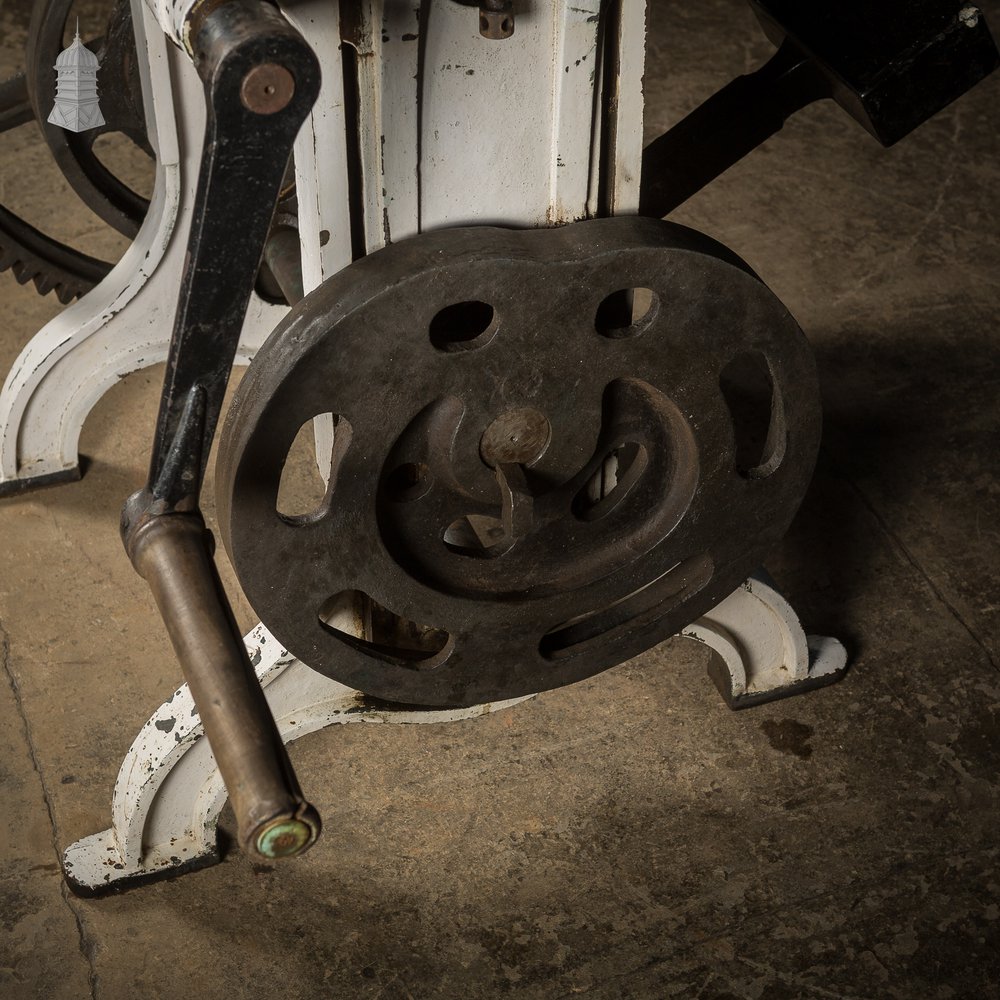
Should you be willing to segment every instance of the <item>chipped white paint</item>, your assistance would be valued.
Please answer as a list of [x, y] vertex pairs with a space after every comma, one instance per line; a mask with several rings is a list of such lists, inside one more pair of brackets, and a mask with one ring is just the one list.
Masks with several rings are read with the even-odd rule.
[[[615, 6], [599, 0], [553, 0], [518, 11], [516, 37], [504, 42], [489, 41], [478, 34], [474, 10], [446, 0], [364, 0], [353, 7], [357, 19], [345, 41], [357, 53], [347, 72], [356, 81], [358, 149], [362, 170], [363, 250], [370, 253], [393, 241], [438, 228], [474, 224], [537, 227], [637, 209], [642, 142], [642, 80], [645, 40], [645, 3], [627, 2], [618, 20], [607, 13]], [[350, 127], [345, 114], [339, 3], [311, 0], [289, 11], [321, 56], [323, 92], [295, 147], [305, 290], [309, 290], [350, 262], [352, 254], [345, 129]], [[332, 448], [333, 421], [323, 416], [315, 422], [316, 450], [325, 477]], [[604, 63], [622, 67], [611, 86], [604, 88]]]
[[613, 175], [609, 180], [610, 202], [601, 209], [609, 215], [638, 213], [642, 157], [644, 108], [642, 93], [645, 59], [636, 57], [636, 53], [645, 53], [647, 7], [645, 3], [623, 0], [617, 42], [618, 59], [615, 90], [609, 99], [611, 110], [610, 121], [615, 133], [606, 143], [614, 151], [610, 161], [613, 166]]
[[[123, 761], [114, 789], [111, 828], [73, 843], [62, 856], [65, 873], [78, 892], [98, 892], [170, 875], [218, 862], [217, 823], [227, 795], [188, 686], [184, 684], [143, 726]], [[245, 637], [247, 648], [283, 740], [287, 743], [327, 726], [350, 723], [411, 724], [450, 722], [480, 717], [520, 703], [524, 698], [463, 709], [421, 710], [369, 707], [361, 694], [310, 669], [286, 652], [261, 624]]]
[[[425, 230], [446, 225], [481, 224], [540, 226], [606, 213], [597, 202], [603, 115], [600, 70], [607, 51], [616, 59], [621, 41], [616, 31], [605, 32], [601, 10], [613, 6], [594, 0], [533, 4], [518, 12], [516, 35], [508, 42], [491, 42], [468, 30], [470, 10], [446, 0], [432, 2], [431, 31], [426, 41], [426, 67], [421, 134], [421, 228]], [[641, 152], [641, 128], [620, 140]], [[644, 35], [629, 54], [642, 67]], [[626, 96], [642, 112], [641, 84]], [[425, 183], [441, 173], [452, 178], [451, 184]]]
[[307, 33], [320, 65], [321, 87], [315, 106], [299, 133], [294, 148], [299, 232], [302, 251], [303, 285], [307, 293], [352, 261], [350, 205], [346, 194], [348, 187], [347, 125], [344, 98], [344, 85], [338, 0], [304, 0], [287, 13], [290, 19], [300, 31]]
[[[123, 761], [114, 790], [111, 828], [70, 845], [63, 858], [65, 872], [79, 892], [98, 892], [177, 874], [218, 862], [217, 823], [227, 795], [189, 690], [184, 684], [144, 725]], [[842, 671], [847, 658], [843, 648], [834, 638], [806, 637], [790, 606], [771, 584], [754, 578], [682, 634], [707, 644], [728, 673], [722, 691], [735, 708], [748, 695], [774, 695], [799, 684]], [[461, 721], [489, 714], [530, 699], [524, 698], [467, 708], [442, 711], [369, 706], [364, 695], [319, 674], [286, 652], [261, 624], [245, 637], [245, 643], [283, 740], [287, 743], [322, 728], [349, 723], [419, 724]]]
[[391, 242], [417, 234], [419, 229], [419, 49], [420, 3], [412, 0], [377, 0], [358, 4], [358, 21], [354, 38], [344, 40], [356, 53], [356, 77], [359, 99], [358, 123], [365, 243], [365, 251], [372, 252]]
[[180, 47], [189, 49], [188, 28], [188, 18], [191, 11], [199, 0], [145, 0], [145, 4], [162, 31], [170, 40]]
[[846, 667], [847, 655], [844, 647], [836, 638], [806, 635], [794, 610], [763, 572], [759, 572], [697, 622], [682, 631], [682, 635], [699, 640], [710, 646], [719, 658], [711, 671], [724, 696], [733, 707], [781, 696], [798, 688], [817, 686], [841, 674]]

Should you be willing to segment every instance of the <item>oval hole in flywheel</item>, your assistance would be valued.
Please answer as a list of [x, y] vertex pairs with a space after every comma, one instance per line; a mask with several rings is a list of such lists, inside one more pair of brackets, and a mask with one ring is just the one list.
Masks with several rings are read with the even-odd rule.
[[548, 632], [541, 640], [538, 650], [545, 659], [555, 661], [584, 652], [596, 642], [607, 643], [660, 619], [697, 593], [712, 579], [715, 564], [709, 555], [705, 554], [689, 558], [676, 564], [660, 576], [637, 590], [605, 607], [573, 618]]
[[445, 630], [417, 623], [384, 607], [367, 594], [358, 590], [344, 590], [334, 595], [322, 604], [318, 614], [321, 625], [326, 631], [357, 650], [392, 664], [422, 670], [436, 667], [446, 659], [451, 647], [451, 636]]
[[778, 468], [784, 456], [787, 433], [780, 391], [772, 376], [770, 367], [763, 353], [755, 351], [740, 353], [726, 365], [720, 376], [720, 387], [731, 416], [734, 434], [734, 464], [739, 475], [749, 479], [759, 479], [770, 475]]
[[627, 441], [611, 449], [604, 457], [594, 474], [577, 494], [573, 502], [573, 513], [582, 520], [595, 520], [607, 514], [625, 498], [639, 479], [648, 464], [647, 450], [639, 442]]
[[651, 324], [659, 310], [659, 298], [650, 288], [638, 287], [618, 290], [607, 296], [598, 307], [595, 319], [595, 325], [597, 332], [606, 337], [617, 339], [630, 337], [640, 334]]
[[478, 300], [471, 300], [452, 304], [440, 310], [432, 319], [429, 328], [429, 334], [432, 345], [439, 350], [447, 352], [476, 349], [484, 346], [492, 340], [498, 328], [498, 319], [493, 306]]
[[[335, 486], [337, 474], [349, 447], [352, 431], [350, 424], [343, 416], [327, 413], [307, 420], [302, 424], [287, 453], [282, 468], [276, 503], [276, 511], [282, 518], [292, 521], [305, 521], [320, 516], [325, 509], [327, 497]], [[332, 441], [330, 452], [325, 460], [317, 453], [316, 437], [318, 431], [321, 441]], [[324, 477], [328, 473], [329, 487]]]

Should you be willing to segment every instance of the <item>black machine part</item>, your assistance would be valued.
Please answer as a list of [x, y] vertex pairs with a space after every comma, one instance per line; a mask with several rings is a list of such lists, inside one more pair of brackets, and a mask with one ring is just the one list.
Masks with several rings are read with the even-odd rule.
[[886, 5], [862, 0], [840, 0], [836, 3], [803, 4], [800, 0], [749, 0], [764, 31], [775, 45], [790, 43], [809, 58], [827, 82], [830, 96], [885, 147], [896, 143], [995, 70], [1000, 62], [997, 48], [981, 9], [963, 0], [907, 0]]
[[[578, 681], [640, 652], [699, 616], [741, 583], [785, 530], [810, 480], [819, 434], [819, 406], [811, 354], [792, 318], [744, 264], [703, 236], [651, 220], [600, 220], [553, 231], [458, 230], [418, 238], [357, 263], [303, 300], [253, 364], [232, 412], [220, 458], [223, 530], [248, 595], [279, 639], [309, 664], [374, 696], [416, 704], [456, 706], [509, 698]], [[204, 0], [190, 15], [192, 49], [206, 91], [207, 121], [198, 185], [148, 480], [125, 504], [122, 526], [126, 550], [157, 598], [237, 813], [242, 846], [266, 858], [298, 854], [317, 838], [320, 821], [300, 791], [213, 568], [211, 542], [198, 508], [205, 463], [295, 135], [316, 99], [320, 82], [314, 53], [274, 6], [259, 0]], [[306, 517], [282, 519], [274, 506], [281, 467], [295, 431], [320, 412], [336, 415], [330, 490], [322, 507]], [[26, 121], [22, 89], [5, 87], [0, 119], [8, 128]], [[483, 0], [481, 28], [503, 35], [506, 1]], [[268, 254], [277, 283], [298, 291], [281, 245]], [[26, 279], [30, 268], [4, 231], [0, 258]], [[127, 207], [111, 220], [127, 233], [141, 215]], [[87, 184], [86, 143], [69, 162]], [[82, 273], [77, 284], [39, 283], [75, 295], [91, 276]], [[800, 62], [823, 57], [786, 38]], [[130, 78], [126, 43], [112, 60]], [[34, 248], [40, 262], [45, 239], [35, 233]]]
[[[557, 230], [453, 229], [413, 238], [355, 263], [304, 298], [261, 349], [233, 399], [221, 438], [216, 483], [221, 533], [247, 597], [278, 641], [315, 669], [380, 699], [421, 705], [464, 706], [502, 700], [575, 682], [636, 655], [700, 617], [747, 578], [785, 531], [808, 485], [819, 441], [819, 402], [811, 351], [794, 321], [765, 285], [731, 253], [701, 234], [658, 220], [620, 218], [579, 223]], [[336, 422], [328, 495], [313, 512], [291, 517], [278, 513], [277, 499], [283, 463], [300, 426], [328, 412]]]
[[274, 7], [260, 0], [238, 0], [194, 8], [191, 29], [194, 63], [204, 83], [207, 114], [192, 226], [189, 238], [146, 487], [129, 498], [122, 512], [122, 538], [133, 565], [149, 584], [194, 697], [237, 818], [241, 845], [250, 853], [269, 858], [292, 856], [310, 847], [320, 832], [320, 818], [303, 796], [239, 634], [213, 562], [213, 547], [198, 506], [204, 469], [247, 307], [294, 140], [319, 91], [319, 65], [310, 47]]
[[1000, 66], [1000, 55], [981, 11], [960, 0], [897, 0], [876, 5], [867, 0], [804, 3], [799, 0], [749, 0], [766, 34], [780, 48], [759, 70], [733, 80], [644, 150], [640, 212], [662, 218], [780, 130], [790, 116], [818, 100], [831, 98], [885, 146], [893, 145]]

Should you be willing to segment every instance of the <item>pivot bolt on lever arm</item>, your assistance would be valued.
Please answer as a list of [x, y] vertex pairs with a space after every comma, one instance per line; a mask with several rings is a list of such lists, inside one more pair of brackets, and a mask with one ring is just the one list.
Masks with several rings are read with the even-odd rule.
[[128, 499], [122, 514], [122, 538], [133, 565], [150, 586], [189, 685], [236, 814], [242, 848], [265, 858], [294, 856], [311, 846], [320, 832], [319, 815], [304, 798], [247, 654], [213, 560], [214, 546], [199, 509], [200, 490], [238, 340], [294, 140], [320, 89], [318, 62], [308, 45], [274, 7], [259, 0], [205, 1], [190, 11], [190, 34], [195, 65], [206, 87], [207, 119], [194, 211], [146, 487]]

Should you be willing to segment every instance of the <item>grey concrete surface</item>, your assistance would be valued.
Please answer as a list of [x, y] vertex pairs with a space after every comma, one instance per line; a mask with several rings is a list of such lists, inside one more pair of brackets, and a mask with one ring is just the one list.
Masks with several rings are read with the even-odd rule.
[[[837, 687], [740, 713], [729, 713], [705, 675], [705, 652], [678, 639], [592, 680], [474, 723], [413, 728], [350, 727], [305, 738], [291, 752], [304, 784], [328, 821], [321, 844], [295, 863], [255, 866], [234, 850], [215, 868], [99, 902], [74, 899], [61, 883], [58, 855], [73, 840], [108, 826], [109, 795], [121, 757], [146, 716], [172, 691], [180, 677], [148, 594], [121, 551], [116, 525], [121, 500], [142, 481], [158, 391], [158, 371], [126, 377], [98, 406], [82, 436], [91, 467], [81, 483], [0, 504], [0, 788], [0, 998], [426, 997], [977, 1000], [1000, 997], [1000, 733], [997, 726], [1000, 648], [1000, 371], [1000, 75], [886, 152], [832, 106], [816, 106], [675, 214], [741, 253], [790, 306], [816, 347], [827, 418], [819, 469], [798, 520], [769, 565], [812, 630], [840, 635], [851, 647], [853, 670]], [[653, 4], [646, 90], [649, 133], [656, 134], [730, 78], [765, 59], [769, 48], [739, 0]], [[0, 200], [94, 254], [111, 256], [124, 246], [68, 193], [31, 126], [0, 136]], [[24, 343], [60, 307], [0, 274], [0, 367], [5, 371]], [[0, 76], [17, 68], [27, 20], [27, 0], [0, 5]], [[119, 152], [123, 172], [141, 176], [142, 160]], [[1000, 2], [982, 5], [1000, 28]]]

